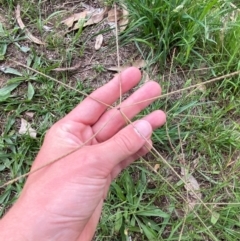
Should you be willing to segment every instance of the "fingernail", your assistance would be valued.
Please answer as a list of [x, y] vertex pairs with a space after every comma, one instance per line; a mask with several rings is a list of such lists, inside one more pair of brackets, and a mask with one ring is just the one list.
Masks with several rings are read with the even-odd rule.
[[134, 123], [134, 128], [137, 133], [138, 134], [142, 137], [145, 137], [146, 138], [150, 136], [152, 132], [152, 128], [149, 122], [148, 122], [144, 120], [140, 120], [142, 121], [138, 121], [135, 125]]

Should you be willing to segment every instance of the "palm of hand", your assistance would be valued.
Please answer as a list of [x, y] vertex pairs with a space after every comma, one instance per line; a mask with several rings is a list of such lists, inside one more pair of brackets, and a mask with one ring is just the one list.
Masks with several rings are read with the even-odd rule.
[[[65, 117], [54, 125], [47, 134], [42, 148], [33, 165], [32, 170], [40, 167], [57, 158], [64, 156], [60, 161], [48, 166], [29, 177], [23, 191], [22, 197], [30, 195], [30, 200], [34, 199], [36, 192], [38, 196], [36, 203], [47, 203], [44, 208], [49, 221], [49, 225], [54, 221], [50, 219], [59, 217], [59, 223], [53, 227], [53, 232], [57, 229], [61, 230], [65, 227], [69, 227], [62, 238], [56, 240], [91, 240], [100, 216], [103, 203], [105, 197], [112, 179], [116, 177], [121, 170], [127, 166], [134, 160], [140, 156], [148, 152], [147, 148], [143, 148], [133, 155], [117, 163], [111, 161], [112, 158], [102, 157], [101, 153], [103, 145], [117, 133], [126, 123], [120, 112], [116, 109], [112, 109], [107, 111], [107, 107], [93, 99], [96, 99], [109, 105], [115, 102], [119, 96], [119, 81], [116, 77], [111, 82], [96, 91]], [[121, 106], [126, 106], [143, 100], [152, 98], [160, 95], [160, 86], [154, 82], [149, 82], [125, 101]], [[140, 73], [136, 68], [131, 68], [122, 74], [122, 87], [123, 93], [129, 90], [139, 82], [140, 78]], [[165, 122], [165, 116], [161, 111], [157, 111], [143, 118], [150, 123], [153, 129], [157, 128]], [[138, 104], [124, 110], [125, 115], [131, 119], [153, 101], [149, 100]], [[110, 152], [115, 150], [106, 150], [106, 152]]]

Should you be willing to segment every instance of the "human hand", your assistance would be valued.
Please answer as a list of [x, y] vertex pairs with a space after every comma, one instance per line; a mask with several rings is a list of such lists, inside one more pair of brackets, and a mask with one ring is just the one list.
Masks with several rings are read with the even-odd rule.
[[[165, 123], [165, 114], [161, 111], [155, 111], [142, 119], [125, 126], [126, 122], [121, 113], [131, 119], [153, 101], [149, 99], [160, 95], [161, 90], [159, 85], [151, 80], [134, 93], [126, 100], [122, 102], [119, 111], [118, 107], [111, 109], [107, 108], [119, 98], [119, 76], [114, 79], [94, 92], [65, 117], [53, 125], [47, 133], [42, 147], [34, 162], [31, 170], [35, 170], [45, 165], [42, 169], [29, 176], [18, 201], [0, 223], [0, 230], [4, 228], [11, 235], [14, 229], [18, 231], [18, 237], [14, 236], [5, 240], [30, 240], [87, 241], [92, 239], [101, 214], [102, 206], [112, 180], [126, 167], [141, 156], [145, 155], [151, 147], [151, 136], [152, 130], [159, 127]], [[141, 79], [140, 71], [135, 68], [129, 68], [120, 75], [123, 94], [133, 88]], [[61, 159], [51, 164], [47, 165], [51, 160]], [[138, 102], [142, 103], [131, 105]]]

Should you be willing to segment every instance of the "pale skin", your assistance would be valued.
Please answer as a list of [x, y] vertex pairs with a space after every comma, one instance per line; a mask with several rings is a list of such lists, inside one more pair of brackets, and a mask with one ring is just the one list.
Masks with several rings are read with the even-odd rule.
[[[52, 126], [45, 136], [44, 142], [32, 166], [32, 171], [51, 161], [76, 150], [71, 154], [29, 176], [18, 200], [0, 222], [0, 240], [17, 241], [90, 241], [93, 237], [100, 218], [102, 207], [112, 180], [125, 168], [141, 156], [145, 155], [151, 148], [151, 132], [165, 123], [166, 117], [163, 111], [155, 111], [139, 120], [127, 125], [125, 120], [117, 108], [111, 109], [91, 98], [88, 97], [63, 118]], [[143, 101], [161, 95], [161, 87], [155, 82], [149, 81], [134, 93], [126, 100], [121, 103], [121, 110], [130, 120], [154, 100]], [[110, 106], [119, 98], [119, 76], [115, 78], [91, 94], [92, 97]], [[130, 68], [121, 73], [122, 93], [126, 92], [138, 84], [141, 78], [141, 72], [135, 68]], [[127, 108], [123, 107], [140, 101], [144, 102]]]

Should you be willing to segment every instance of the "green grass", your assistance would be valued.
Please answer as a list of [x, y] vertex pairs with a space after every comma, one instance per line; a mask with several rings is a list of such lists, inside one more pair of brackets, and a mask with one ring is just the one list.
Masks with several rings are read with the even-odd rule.
[[[240, 211], [240, 177], [239, 173], [240, 161], [240, 76], [228, 77], [207, 85], [205, 90], [194, 89], [185, 91], [159, 99], [147, 109], [141, 113], [139, 117], [160, 108], [166, 111], [168, 116], [167, 125], [155, 131], [153, 137], [155, 147], [164, 159], [156, 153], [149, 154], [146, 158], [138, 161], [122, 173], [111, 186], [97, 231], [95, 240], [136, 240], [164, 241], [181, 240], [222, 240], [231, 241], [240, 239], [239, 215]], [[25, 0], [21, 1], [23, 20], [29, 30], [47, 43], [45, 47], [39, 47], [27, 40], [23, 31], [19, 29], [14, 18], [15, 1], [6, 1], [0, 0], [0, 4], [4, 10], [0, 14], [5, 16], [7, 24], [0, 24], [0, 63], [4, 85], [0, 89], [0, 184], [27, 172], [41, 145], [45, 133], [52, 124], [67, 113], [83, 99], [81, 95], [56, 83], [50, 79], [28, 69], [15, 65], [12, 60], [21, 61], [34, 69], [70, 85], [78, 90], [88, 93], [96, 87], [92, 85], [101, 83], [107, 72], [103, 62], [96, 62], [90, 65], [92, 74], [85, 79], [80, 79], [69, 73], [55, 73], [51, 70], [60, 66], [72, 66], [75, 61], [81, 61], [90, 52], [88, 43], [93, 40], [97, 33], [87, 34], [87, 28], [60, 38], [62, 31], [60, 22], [66, 12], [53, 7], [45, 11], [46, 7], [43, 1], [38, 1], [39, 12], [34, 3]], [[142, 57], [148, 60], [149, 66], [145, 69], [163, 86], [163, 94], [239, 70], [239, 60], [240, 14], [232, 4], [238, 8], [240, 3], [226, 0], [195, 1], [185, 0], [157, 1], [153, 0], [125, 0], [124, 4], [129, 9], [130, 19], [128, 28], [119, 36], [121, 47], [133, 42]], [[184, 187], [184, 183], [175, 173], [179, 174], [182, 166], [188, 169], [200, 185], [203, 204], [196, 205], [194, 211], [186, 211], [186, 199], [189, 194]], [[25, 181], [21, 180], [0, 191], [0, 215], [1, 217], [17, 198]], [[18, 133], [21, 118], [26, 118], [37, 131], [37, 140]], [[42, 26], [50, 24], [46, 19], [51, 19], [53, 31], [46, 33]], [[115, 52], [112, 39], [109, 43], [109, 52]], [[34, 112], [34, 117], [30, 118], [26, 116], [26, 111]], [[156, 163], [161, 165], [157, 172], [152, 171]], [[107, 5], [111, 5], [112, 1], [103, 1]], [[207, 70], [195, 71], [206, 66]], [[99, 30], [106, 33], [110, 30]]]

